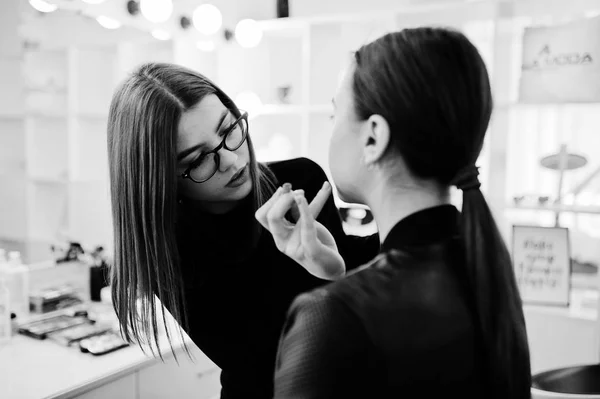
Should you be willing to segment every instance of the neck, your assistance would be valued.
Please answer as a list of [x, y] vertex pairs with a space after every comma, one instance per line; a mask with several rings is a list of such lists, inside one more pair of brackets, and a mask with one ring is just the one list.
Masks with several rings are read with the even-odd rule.
[[414, 184], [401, 186], [394, 184], [387, 183], [377, 184], [371, 189], [366, 202], [372, 212], [378, 228], [380, 240], [382, 244], [392, 228], [399, 222], [410, 215], [419, 211], [429, 208], [450, 203], [450, 199], [449, 190], [444, 189], [439, 187], [437, 183], [426, 182], [419, 185]]

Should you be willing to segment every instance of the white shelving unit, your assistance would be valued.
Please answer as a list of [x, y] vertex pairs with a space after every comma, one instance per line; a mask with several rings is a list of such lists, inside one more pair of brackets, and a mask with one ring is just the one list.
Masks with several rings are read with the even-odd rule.
[[[147, 61], [175, 62], [208, 70], [210, 56], [205, 58], [187, 42], [161, 42], [128, 28], [110, 32], [100, 27], [94, 20], [66, 11], [41, 16], [26, 6], [27, 11], [14, 9], [10, 20], [13, 25], [3, 36], [23, 32], [25, 38], [14, 38], [15, 44], [27, 39], [28, 44], [25, 48], [15, 47], [9, 57], [3, 57], [0, 46], [0, 81], [3, 90], [0, 94], [0, 183], [0, 240], [25, 244], [38, 242], [47, 248], [49, 243], [67, 238], [79, 241], [88, 246], [102, 245], [109, 248], [112, 242], [106, 134], [109, 103], [119, 81], [136, 66]], [[77, 38], [70, 38], [64, 34], [65, 26], [76, 27]]]
[[115, 78], [114, 49], [107, 47], [82, 48], [74, 46], [68, 48], [31, 50], [24, 53], [24, 74], [26, 81], [25, 140], [27, 193], [25, 202], [28, 209], [26, 235], [22, 239], [45, 242], [49, 242], [62, 238], [68, 238], [80, 241], [88, 245], [108, 245], [106, 239], [110, 230], [110, 212], [107, 181], [106, 127], [108, 106]]
[[26, 173], [25, 143], [23, 139], [25, 132], [24, 114], [25, 116], [24, 81], [21, 75], [23, 60], [18, 34], [19, 8], [17, 2], [2, 5], [3, 9], [0, 15], [0, 67], [0, 202], [0, 236], [19, 237], [25, 235], [26, 226], [24, 222], [27, 210], [24, 204], [26, 189], [25, 177]]

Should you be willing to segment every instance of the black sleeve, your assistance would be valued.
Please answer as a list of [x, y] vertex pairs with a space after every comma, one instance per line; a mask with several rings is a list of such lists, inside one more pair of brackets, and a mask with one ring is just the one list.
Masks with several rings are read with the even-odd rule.
[[340, 300], [323, 290], [319, 290], [298, 296], [289, 310], [279, 346], [275, 372], [275, 399], [310, 399], [335, 397], [353, 378], [360, 379], [361, 369], [365, 364], [367, 343], [366, 335], [360, 321], [348, 307]]

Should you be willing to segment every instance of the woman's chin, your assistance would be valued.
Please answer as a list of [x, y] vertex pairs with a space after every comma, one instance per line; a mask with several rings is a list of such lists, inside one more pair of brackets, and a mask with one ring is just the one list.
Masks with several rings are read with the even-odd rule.
[[230, 190], [232, 190], [232, 191], [230, 195], [230, 199], [235, 200], [240, 200], [246, 198], [252, 191], [252, 181], [253, 180], [249, 179], [241, 185]]
[[355, 203], [359, 203], [358, 199], [353, 195], [337, 186], [336, 185], [336, 189], [339, 199], [346, 203], [355, 204]]

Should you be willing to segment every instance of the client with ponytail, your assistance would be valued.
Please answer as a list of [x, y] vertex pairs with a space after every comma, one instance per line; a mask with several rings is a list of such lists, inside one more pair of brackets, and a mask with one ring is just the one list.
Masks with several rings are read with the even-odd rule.
[[[371, 209], [379, 229], [382, 250], [374, 260], [338, 281], [296, 297], [288, 313], [279, 347], [275, 376], [275, 398], [436, 398], [447, 397], [499, 399], [530, 398], [530, 359], [522, 305], [508, 251], [480, 188], [477, 163], [493, 109], [489, 77], [483, 60], [474, 45], [460, 32], [441, 28], [415, 28], [389, 34], [359, 49], [334, 95], [335, 111], [329, 158], [331, 174], [342, 201], [365, 204]], [[261, 222], [273, 235], [281, 251], [301, 264], [320, 255], [320, 226], [316, 224], [301, 191], [277, 195], [256, 214]], [[452, 185], [463, 191], [462, 211], [449, 202]], [[290, 209], [299, 211], [300, 217], [295, 224], [284, 217]]]

